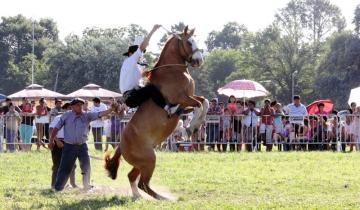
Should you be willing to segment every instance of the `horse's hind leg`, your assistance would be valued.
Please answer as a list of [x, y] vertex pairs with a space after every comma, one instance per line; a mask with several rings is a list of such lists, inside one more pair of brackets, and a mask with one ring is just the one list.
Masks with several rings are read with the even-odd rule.
[[138, 185], [139, 188], [151, 196], [156, 199], [163, 200], [164, 200], [168, 199], [158, 194], [150, 188], [149, 183], [153, 173], [155, 166], [156, 159], [154, 151], [151, 148], [151, 154], [149, 150], [146, 160], [144, 157], [144, 161], [145, 160], [140, 169], [140, 179]]
[[134, 167], [128, 174], [128, 177], [130, 184], [132, 192], [134, 198], [140, 198], [141, 196], [141, 195], [138, 190], [136, 180], [140, 173], [140, 170]]

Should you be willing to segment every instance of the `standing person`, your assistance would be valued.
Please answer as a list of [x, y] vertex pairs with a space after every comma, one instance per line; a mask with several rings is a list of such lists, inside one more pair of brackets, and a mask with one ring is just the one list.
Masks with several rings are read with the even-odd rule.
[[62, 108], [62, 100], [60, 99], [55, 98], [55, 107], [50, 110], [50, 123], [53, 122], [54, 118], [59, 115], [59, 114], [64, 112], [64, 110]]
[[48, 110], [44, 98], [41, 98], [39, 101], [39, 105], [36, 106], [36, 116], [35, 121], [36, 125], [37, 137], [37, 151], [41, 150], [40, 149], [40, 146], [42, 146], [46, 149], [45, 144], [43, 141], [45, 130], [45, 124], [48, 123], [49, 123]]
[[247, 103], [243, 101], [239, 100], [236, 103], [236, 110], [234, 115], [232, 124], [234, 133], [233, 134], [233, 139], [231, 144], [230, 145], [230, 151], [235, 151], [235, 143], [236, 145], [237, 150], [239, 153], [242, 149], [242, 146], [244, 142], [244, 128], [243, 130], [244, 112], [246, 108], [247, 110]]
[[[51, 189], [55, 189], [56, 176], [59, 168], [63, 150], [64, 144], [64, 130], [62, 127], [58, 132], [56, 136], [56, 139], [54, 139], [55, 143], [51, 151], [52, 160], [53, 164], [52, 168]], [[51, 133], [53, 129], [54, 129], [59, 122], [61, 117], [63, 113], [59, 112], [57, 112], [58, 115], [53, 118], [53, 121], [51, 121], [49, 127]], [[75, 163], [69, 175], [70, 177], [70, 183], [73, 188], [76, 188], [77, 186], [75, 182], [75, 171], [76, 165]], [[66, 103], [61, 107], [60, 107], [64, 112], [72, 110], [71, 109], [70, 103]]]
[[33, 134], [33, 123], [35, 118], [34, 115], [32, 106], [30, 102], [25, 103], [27, 104], [21, 106], [22, 110], [22, 111], [20, 114], [22, 118], [22, 120], [19, 128], [21, 143], [22, 141], [22, 150], [26, 151], [30, 151], [31, 149], [31, 141]]
[[351, 135], [350, 144], [350, 152], [354, 151], [353, 150], [353, 148], [356, 144], [356, 140], [355, 138], [357, 134], [356, 125], [355, 117], [357, 104], [355, 102], [351, 102], [349, 111], [350, 113], [349, 117], [350, 119], [350, 137]]
[[4, 115], [2, 109], [2, 104], [0, 101], [0, 152], [4, 151], [3, 150], [3, 149], [4, 133], [5, 135], [4, 128], [4, 123], [5, 125], [4, 119]]
[[[215, 142], [219, 141], [219, 122], [212, 122], [206, 124], [206, 141], [209, 145], [209, 150], [215, 151]], [[216, 98], [213, 98], [210, 102], [210, 106], [208, 110], [207, 115], [221, 115], [221, 110], [219, 106], [218, 107], [218, 102]]]
[[231, 95], [228, 100], [228, 102], [227, 107], [230, 112], [232, 115], [235, 114], [235, 113], [237, 109], [237, 103], [236, 105], [237, 98], [236, 100], [235, 96]]
[[20, 121], [21, 123], [21, 118], [19, 114], [20, 113], [15, 110], [15, 107], [11, 102], [8, 106], [9, 110], [8, 111], [5, 115], [6, 130], [7, 150], [11, 152], [15, 152], [16, 149], [15, 144], [15, 140], [17, 136], [18, 128]]
[[169, 116], [175, 113], [178, 109], [180, 105], [175, 105], [167, 104], [162, 94], [158, 88], [154, 85], [150, 84], [143, 85], [142, 74], [143, 76], [142, 68], [137, 64], [145, 51], [154, 32], [162, 26], [160, 25], [154, 25], [153, 29], [150, 32], [145, 38], [140, 45], [133, 45], [128, 48], [128, 52], [124, 53], [123, 55], [128, 57], [124, 61], [121, 69], [119, 82], [120, 90], [123, 95], [125, 104], [130, 108], [134, 108], [140, 106], [144, 102], [151, 98], [155, 103], [157, 105], [162, 108], [167, 112]]
[[62, 128], [64, 128], [64, 146], [59, 168], [57, 174], [55, 185], [55, 190], [59, 191], [63, 190], [66, 183], [73, 168], [75, 162], [78, 157], [80, 163], [80, 167], [82, 172], [84, 189], [89, 190], [91, 189], [90, 182], [90, 161], [88, 152], [88, 148], [86, 142], [88, 139], [88, 127], [91, 121], [95, 120], [108, 115], [114, 110], [117, 109], [118, 104], [113, 103], [110, 109], [100, 112], [84, 112], [83, 109], [84, 101], [79, 98], [74, 98], [70, 103], [72, 111], [66, 112], [61, 116], [59, 121], [52, 131], [49, 146], [50, 149], [53, 149], [58, 131]]
[[230, 111], [228, 108], [225, 108], [224, 113], [222, 117], [222, 119], [223, 134], [222, 138], [223, 138], [222, 143], [223, 141], [222, 147], [222, 151], [225, 152], [226, 152], [227, 148], [227, 143], [229, 143], [231, 138], [232, 138], [231, 134], [232, 134], [231, 116]]
[[272, 139], [273, 127], [275, 111], [270, 105], [270, 101], [271, 100], [267, 99], [264, 102], [265, 104], [263, 108], [261, 108], [260, 112], [261, 118], [260, 133], [259, 131], [262, 140], [265, 142], [266, 146], [266, 151], [270, 152], [272, 149], [273, 144]]
[[327, 131], [326, 126], [327, 128], [326, 122], [328, 115], [328, 113], [324, 111], [324, 107], [325, 107], [324, 103], [320, 103], [316, 106], [318, 107], [318, 111], [314, 114], [317, 116], [317, 125], [315, 131], [316, 129], [316, 137], [315, 141], [319, 143], [317, 146], [318, 149], [327, 149], [326, 141], [327, 137]]
[[256, 136], [257, 132], [258, 116], [262, 115], [261, 114], [260, 112], [255, 109], [256, 102], [251, 100], [249, 101], [248, 102], [248, 107], [244, 112], [245, 117], [244, 120], [244, 130], [245, 136], [244, 134], [245, 140], [245, 142], [247, 151], [253, 151], [253, 147], [256, 146], [257, 142]]
[[224, 104], [223, 102], [219, 102], [218, 105], [220, 109], [220, 116], [221, 114], [220, 118], [219, 131], [219, 137], [217, 147], [218, 152], [219, 152], [223, 151], [221, 149], [221, 145], [225, 145], [223, 144], [224, 142], [224, 132], [223, 125], [224, 109]]
[[[303, 129], [304, 121], [305, 118], [308, 114], [306, 107], [301, 103], [301, 99], [299, 95], [295, 95], [293, 98], [293, 103], [288, 105], [287, 107], [290, 121], [294, 130], [294, 135], [290, 134], [291, 137], [290, 138], [291, 144], [293, 144], [292, 149], [296, 148], [295, 147], [293, 140], [296, 141], [296, 140], [300, 135], [300, 133], [303, 133]], [[294, 139], [291, 138], [294, 137]]]
[[282, 106], [280, 103], [276, 103], [275, 108], [274, 126], [275, 128], [274, 136], [273, 138], [278, 146], [278, 150], [281, 151], [282, 151], [282, 142], [284, 139], [283, 140], [284, 127], [283, 120], [284, 114], [282, 110]]
[[[91, 129], [92, 127], [92, 132], [94, 139], [94, 141], [95, 149], [98, 150], [102, 151], [102, 137], [104, 129], [104, 123], [102, 119], [98, 119], [90, 123]], [[103, 103], [101, 102], [100, 98], [96, 97], [93, 100], [93, 106], [90, 110], [90, 112], [94, 112], [96, 113], [101, 112], [107, 110], [107, 106]]]

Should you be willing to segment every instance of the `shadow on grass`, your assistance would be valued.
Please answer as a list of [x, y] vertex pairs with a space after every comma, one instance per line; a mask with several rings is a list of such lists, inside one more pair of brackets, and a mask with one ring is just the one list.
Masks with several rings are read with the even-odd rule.
[[59, 208], [60, 210], [64, 210], [83, 209], [101, 209], [107, 207], [117, 206], [121, 206], [133, 201], [133, 199], [129, 197], [120, 197], [114, 196], [110, 198], [94, 198], [81, 200], [71, 203], [65, 203], [60, 205]]

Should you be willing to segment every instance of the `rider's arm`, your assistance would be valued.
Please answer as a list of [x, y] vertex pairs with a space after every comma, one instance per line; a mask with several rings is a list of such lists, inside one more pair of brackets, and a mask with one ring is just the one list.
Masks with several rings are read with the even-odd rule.
[[153, 34], [157, 29], [161, 27], [161, 25], [156, 24], [150, 32], [144, 39], [140, 46], [140, 49], [143, 53], [149, 44], [149, 42]]

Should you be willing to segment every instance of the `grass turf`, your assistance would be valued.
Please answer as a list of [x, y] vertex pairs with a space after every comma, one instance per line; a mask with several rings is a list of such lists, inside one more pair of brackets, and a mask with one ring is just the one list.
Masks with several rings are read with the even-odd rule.
[[[166, 186], [178, 197], [178, 201], [159, 201], [144, 199], [134, 200], [127, 196], [120, 195], [113, 191], [98, 193], [83, 193], [78, 190], [68, 189], [60, 193], [53, 193], [49, 188], [50, 183], [51, 157], [50, 153], [44, 151], [39, 153], [35, 152], [25, 153], [0, 153], [0, 209], [144, 209], [360, 209], [360, 153], [306, 152], [296, 152], [286, 153], [282, 152], [262, 153], [216, 153], [212, 152], [196, 153], [177, 153], [157, 152], [157, 166], [151, 184], [157, 186]], [[131, 167], [122, 161], [119, 171], [118, 179], [114, 181], [105, 176], [102, 161], [92, 159], [92, 183], [96, 186], [109, 186], [113, 187], [128, 186], [127, 175]], [[81, 185], [80, 170], [77, 166], [77, 183]], [[92, 155], [102, 157], [100, 152], [91, 151]]]

